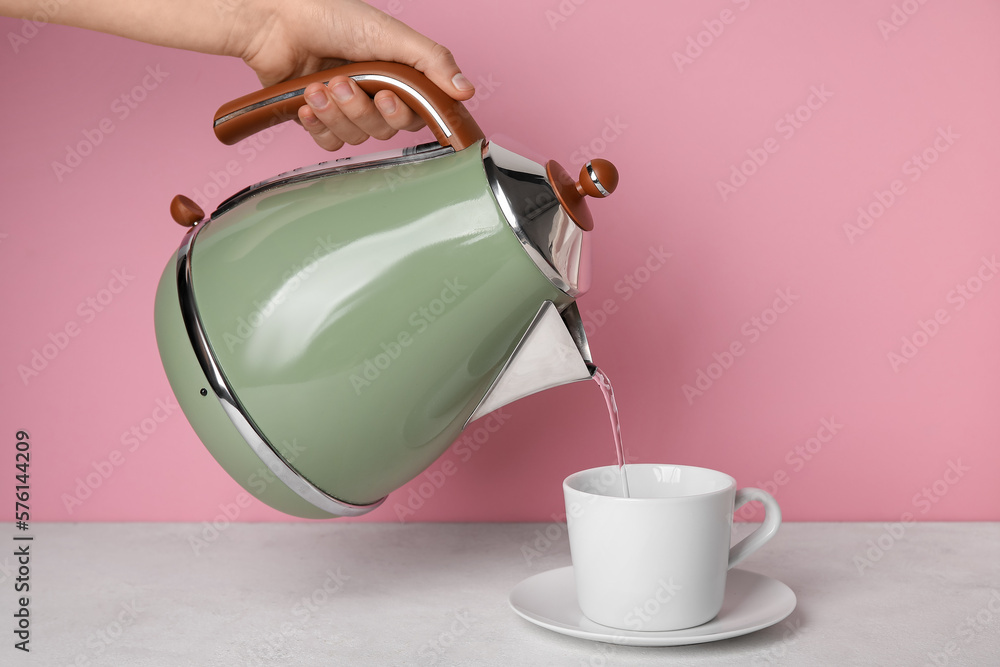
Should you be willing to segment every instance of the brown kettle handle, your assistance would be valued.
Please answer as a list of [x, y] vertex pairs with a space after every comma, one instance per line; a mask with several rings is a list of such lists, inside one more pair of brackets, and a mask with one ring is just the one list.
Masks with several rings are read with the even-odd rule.
[[425, 121], [439, 143], [460, 150], [472, 145], [486, 136], [461, 102], [454, 100], [416, 69], [398, 63], [380, 62], [359, 62], [319, 72], [284, 82], [241, 97], [220, 107], [215, 116], [214, 129], [217, 138], [224, 144], [231, 145], [271, 126], [296, 118], [298, 108], [304, 104], [303, 92], [306, 86], [314, 82], [328, 83], [333, 76], [347, 76], [354, 80], [369, 96], [386, 89], [394, 92]]

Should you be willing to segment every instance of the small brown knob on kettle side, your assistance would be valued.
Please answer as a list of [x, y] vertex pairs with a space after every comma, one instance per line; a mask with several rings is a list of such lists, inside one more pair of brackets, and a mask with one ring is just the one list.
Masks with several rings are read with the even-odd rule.
[[170, 206], [170, 213], [172, 218], [179, 224], [185, 227], [190, 227], [201, 220], [206, 216], [200, 206], [189, 198], [183, 195], [176, 195], [172, 200]]
[[611, 194], [618, 187], [619, 177], [617, 169], [609, 160], [595, 159], [588, 162], [581, 168], [579, 180], [574, 180], [558, 162], [551, 160], [546, 164], [547, 177], [561, 204], [574, 222], [583, 230], [590, 231], [594, 226], [593, 218], [586, 202], [586, 197], [604, 198]]

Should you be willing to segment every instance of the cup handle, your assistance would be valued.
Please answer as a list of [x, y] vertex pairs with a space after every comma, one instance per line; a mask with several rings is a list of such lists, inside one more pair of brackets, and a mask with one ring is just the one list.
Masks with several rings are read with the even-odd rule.
[[732, 568], [772, 538], [776, 533], [781, 523], [781, 511], [776, 501], [769, 493], [757, 488], [749, 487], [737, 490], [735, 497], [734, 512], [748, 502], [755, 500], [759, 501], [765, 506], [765, 519], [761, 526], [739, 542], [730, 548], [728, 568]]

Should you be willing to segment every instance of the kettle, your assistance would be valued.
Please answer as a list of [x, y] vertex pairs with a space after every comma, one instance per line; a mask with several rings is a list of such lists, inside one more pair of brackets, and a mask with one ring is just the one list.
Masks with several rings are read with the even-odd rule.
[[155, 299], [155, 334], [164, 369], [183, 412], [210, 453], [245, 490], [274, 509], [305, 518], [357, 517], [379, 506], [389, 493], [419, 474], [443, 453], [469, 423], [512, 401], [548, 388], [591, 378], [594, 369], [576, 298], [588, 289], [592, 219], [585, 197], [605, 197], [615, 189], [619, 177], [611, 162], [595, 159], [584, 165], [576, 181], [554, 160], [543, 166], [489, 141], [461, 103], [450, 98], [418, 71], [398, 63], [353, 63], [272, 86], [222, 106], [213, 127], [219, 140], [231, 145], [276, 123], [294, 118], [307, 84], [349, 75], [368, 95], [389, 88], [425, 120], [437, 142], [360, 157], [342, 158], [294, 170], [247, 187], [223, 201], [209, 217], [189, 198], [179, 195], [170, 204], [172, 219], [189, 228], [161, 276]]

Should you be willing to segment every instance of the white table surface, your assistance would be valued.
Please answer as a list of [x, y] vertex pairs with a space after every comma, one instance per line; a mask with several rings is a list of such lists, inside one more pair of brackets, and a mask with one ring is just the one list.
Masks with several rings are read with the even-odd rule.
[[[36, 524], [31, 527], [31, 654], [13, 649], [13, 556], [0, 556], [0, 605], [5, 641], [0, 650], [0, 665], [108, 665], [135, 667], [150, 665], [348, 665], [581, 665], [792, 665], [797, 666], [1000, 665], [1000, 523], [913, 524], [889, 532], [882, 523], [785, 523], [774, 540], [740, 566], [785, 581], [798, 596], [798, 607], [784, 622], [750, 635], [707, 644], [664, 648], [623, 647], [567, 637], [535, 626], [512, 613], [507, 601], [509, 590], [526, 576], [570, 563], [564, 524], [341, 524], [333, 522], [301, 524], [232, 524], [195, 550], [190, 541], [206, 528], [201, 524]], [[525, 546], [545, 552], [529, 561], [522, 550]], [[8, 525], [7, 543], [13, 545], [14, 528]], [[862, 557], [872, 564], [858, 572]]]

